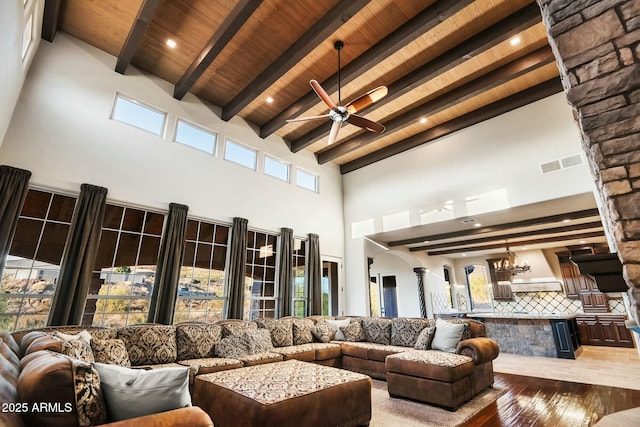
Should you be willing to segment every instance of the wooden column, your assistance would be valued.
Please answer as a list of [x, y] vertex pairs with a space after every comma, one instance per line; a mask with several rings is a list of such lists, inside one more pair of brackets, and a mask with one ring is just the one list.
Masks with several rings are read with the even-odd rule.
[[424, 279], [425, 274], [427, 269], [423, 267], [417, 267], [412, 270], [416, 273], [417, 279], [418, 289], [418, 293], [420, 308], [421, 317], [425, 318], [427, 317], [427, 313], [425, 300]]

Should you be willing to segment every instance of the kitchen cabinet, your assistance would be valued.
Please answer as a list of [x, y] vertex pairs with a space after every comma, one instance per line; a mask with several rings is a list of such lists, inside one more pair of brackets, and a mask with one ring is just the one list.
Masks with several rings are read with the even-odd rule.
[[572, 263], [568, 261], [568, 262], [560, 264], [561, 272], [563, 280], [564, 288], [566, 297], [572, 299], [579, 299], [579, 291], [580, 287], [579, 283], [579, 277], [580, 275], [576, 266]]
[[564, 287], [566, 297], [570, 299], [580, 299], [583, 309], [585, 313], [605, 313], [610, 311], [607, 296], [599, 290], [595, 281], [591, 276], [581, 274], [576, 264], [571, 261], [568, 253], [559, 253], [558, 256]]
[[576, 321], [581, 343], [587, 345], [592, 345], [622, 347], [627, 347], [634, 348], [634, 343], [631, 333], [625, 326], [626, 315], [610, 315], [577, 315]]

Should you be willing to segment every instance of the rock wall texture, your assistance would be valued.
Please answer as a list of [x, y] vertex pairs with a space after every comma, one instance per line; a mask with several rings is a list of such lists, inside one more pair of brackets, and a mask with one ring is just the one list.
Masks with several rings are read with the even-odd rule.
[[600, 194], [605, 225], [615, 241], [617, 251], [623, 265], [623, 273], [628, 286], [636, 321], [640, 322], [640, 0], [537, 0], [541, 9], [549, 40], [558, 64], [566, 96], [574, 111], [574, 117], [581, 129], [584, 149]]

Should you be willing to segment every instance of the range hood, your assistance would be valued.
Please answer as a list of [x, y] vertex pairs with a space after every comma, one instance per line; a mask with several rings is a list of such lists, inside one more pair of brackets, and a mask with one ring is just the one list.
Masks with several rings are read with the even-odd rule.
[[601, 292], [626, 292], [628, 287], [622, 275], [622, 265], [616, 253], [600, 253], [602, 254], [579, 255], [569, 257], [578, 267], [581, 274], [589, 275], [593, 277], [598, 287]]

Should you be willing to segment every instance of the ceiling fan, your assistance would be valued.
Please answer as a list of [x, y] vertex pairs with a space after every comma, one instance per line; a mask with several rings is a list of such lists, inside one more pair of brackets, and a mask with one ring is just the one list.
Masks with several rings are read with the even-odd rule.
[[334, 43], [334, 47], [338, 53], [338, 104], [334, 103], [327, 93], [316, 80], [311, 80], [310, 84], [312, 88], [329, 109], [328, 114], [296, 118], [287, 120], [287, 122], [295, 122], [317, 120], [329, 118], [333, 123], [329, 134], [328, 145], [332, 144], [336, 141], [338, 133], [343, 123], [347, 122], [372, 132], [381, 133], [385, 130], [385, 126], [381, 124], [367, 119], [356, 114], [358, 112], [364, 109], [383, 98], [389, 92], [386, 86], [380, 86], [362, 95], [345, 105], [341, 105], [340, 68], [340, 50], [344, 47], [344, 43], [339, 40]]

